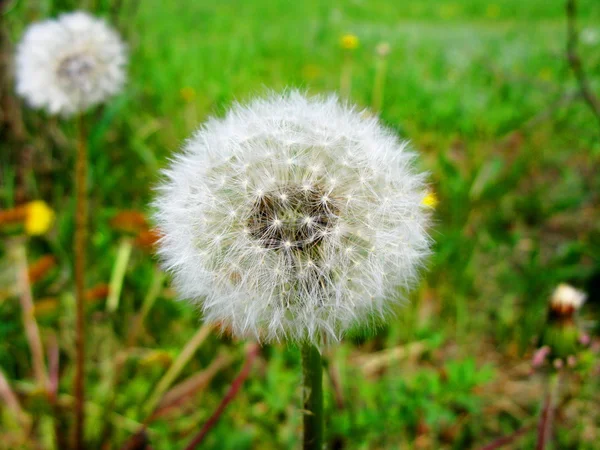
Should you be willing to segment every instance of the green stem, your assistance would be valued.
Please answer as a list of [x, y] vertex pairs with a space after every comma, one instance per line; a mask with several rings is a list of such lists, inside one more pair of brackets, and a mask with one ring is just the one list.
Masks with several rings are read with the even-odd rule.
[[303, 450], [322, 450], [323, 444], [323, 421], [324, 417], [323, 412], [322, 360], [318, 349], [313, 345], [309, 343], [304, 343], [302, 349], [303, 385], [304, 429]]
[[123, 237], [120, 242], [116, 260], [112, 272], [109, 287], [109, 293], [106, 305], [107, 311], [111, 313], [115, 312], [119, 305], [119, 301], [124, 279], [131, 253], [133, 244], [131, 237]]
[[382, 108], [384, 95], [384, 91], [387, 69], [387, 56], [379, 56], [376, 63], [376, 68], [373, 92], [372, 106], [373, 112], [380, 112]]
[[155, 268], [155, 273], [152, 279], [151, 285], [144, 299], [141, 309], [134, 317], [131, 329], [127, 339], [127, 347], [129, 348], [134, 346], [138, 338], [140, 333], [143, 328], [143, 324], [149, 312], [162, 290], [166, 276], [165, 273]]
[[340, 89], [340, 96], [342, 99], [347, 100], [350, 98], [352, 83], [353, 56], [351, 52], [347, 51], [344, 58], [341, 70]]
[[162, 290], [166, 276], [166, 275], [163, 271], [155, 269], [155, 272], [152, 281], [152, 283], [144, 299], [141, 309], [139, 313], [139, 317], [140, 325], [142, 325], [146, 318], [150, 310], [153, 306], [156, 300], [160, 294]]

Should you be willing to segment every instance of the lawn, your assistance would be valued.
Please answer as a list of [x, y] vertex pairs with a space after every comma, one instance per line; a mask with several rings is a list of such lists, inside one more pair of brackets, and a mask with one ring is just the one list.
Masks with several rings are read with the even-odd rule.
[[[325, 351], [326, 441], [331, 449], [476, 449], [525, 427], [531, 427], [511, 448], [535, 449], [537, 424], [552, 369], [531, 373], [531, 359], [545, 325], [550, 293], [561, 282], [586, 290], [588, 299], [580, 314], [587, 333], [599, 337], [600, 292], [600, 124], [582, 97], [566, 56], [565, 2], [557, 0], [445, 0], [405, 2], [378, 0], [316, 1], [255, 0], [251, 1], [68, 0], [8, 1], [0, 24], [8, 39], [2, 46], [6, 60], [28, 24], [80, 7], [109, 20], [120, 32], [129, 47], [128, 83], [122, 94], [88, 113], [90, 233], [88, 262], [86, 439], [90, 448], [119, 449], [147, 423], [146, 435], [153, 449], [182, 449], [213, 413], [247, 358], [249, 344], [213, 330], [198, 337], [204, 325], [196, 307], [178, 299], [151, 252], [135, 243], [125, 268], [118, 309], [106, 311], [106, 289], [117, 262], [131, 240], [117, 214], [133, 210], [148, 216], [161, 169], [196, 128], [211, 115], [222, 116], [232, 103], [294, 86], [312, 94], [338, 91], [345, 75], [347, 99], [364, 109], [376, 105], [375, 80], [386, 69], [379, 115], [383, 123], [411, 142], [438, 198], [431, 235], [436, 242], [421, 283], [386, 326], [354, 332]], [[6, 210], [29, 200], [43, 199], [56, 211], [56, 223], [49, 233], [26, 241], [29, 264], [51, 255], [55, 263], [32, 282], [35, 314], [47, 353], [59, 355], [58, 401], [52, 401], [36, 387], [14, 279], [16, 272], [10, 249], [14, 235], [3, 237], [0, 259], [0, 367], [33, 425], [28, 438], [9, 407], [0, 406], [0, 422], [4, 435], [0, 448], [63, 448], [55, 435], [67, 435], [71, 422], [75, 346], [72, 244], [74, 224], [73, 170], [76, 128], [74, 122], [13, 105], [0, 115], [0, 209]], [[300, 448], [302, 435], [300, 354], [298, 348], [281, 344], [262, 345], [243, 387], [204, 441], [204, 449], [263, 449]], [[594, 449], [600, 436], [599, 355], [582, 355], [590, 361], [564, 375], [549, 449]], [[579, 50], [592, 90], [600, 97], [600, 4], [595, 0], [578, 1]], [[158, 383], [191, 341], [193, 354], [164, 389], [172, 397], [162, 397]], [[356, 35], [360, 43], [354, 51], [341, 48], [340, 39], [344, 34]], [[133, 342], [130, 333], [142, 308], [148, 313]], [[22, 117], [27, 136], [15, 140], [14, 125]], [[11, 81], [2, 85], [1, 99], [13, 98]], [[389, 43], [388, 56], [379, 56], [377, 47]]]

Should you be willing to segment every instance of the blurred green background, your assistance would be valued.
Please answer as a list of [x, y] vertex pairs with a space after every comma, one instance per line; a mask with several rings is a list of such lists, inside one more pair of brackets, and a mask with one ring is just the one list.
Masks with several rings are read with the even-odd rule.
[[[3, 1], [4, 59], [29, 23], [80, 7], [103, 17], [117, 27], [130, 47], [129, 81], [125, 93], [89, 113], [91, 228], [88, 285], [93, 288], [88, 305], [88, 416], [86, 434], [90, 448], [120, 448], [138, 430], [149, 398], [168, 368], [202, 324], [196, 309], [179, 301], [167, 282], [150, 310], [135, 345], [126, 345], [132, 323], [159, 274], [155, 258], [138, 246], [132, 248], [117, 313], [106, 313], [104, 287], [109, 281], [123, 238], [113, 219], [121, 210], [147, 211], [160, 170], [189, 134], [210, 115], [221, 115], [231, 103], [290, 86], [314, 93], [338, 91], [342, 74], [351, 70], [350, 100], [362, 107], [371, 107], [378, 63], [377, 45], [390, 44], [380, 120], [411, 141], [439, 199], [432, 235], [437, 244], [420, 288], [385, 328], [355, 334], [326, 352], [329, 376], [325, 378], [328, 448], [365, 449], [478, 449], [495, 439], [536, 422], [544, 392], [544, 375], [530, 375], [529, 361], [545, 321], [549, 295], [560, 281], [587, 290], [589, 299], [582, 312], [591, 334], [598, 318], [600, 279], [600, 125], [582, 98], [567, 60], [565, 2], [557, 0], [304, 1], [262, 0], [243, 1], [123, 0]], [[0, 367], [34, 422], [34, 433], [26, 439], [8, 409], [1, 408], [2, 448], [58, 448], [52, 430], [69, 427], [74, 347], [72, 272], [74, 124], [20, 107], [28, 138], [23, 146], [11, 142], [8, 118], [2, 117], [0, 209], [7, 209], [30, 199], [46, 199], [58, 216], [52, 232], [28, 241], [29, 262], [48, 254], [56, 258], [56, 266], [33, 285], [37, 319], [46, 346], [60, 349], [60, 403], [53, 405], [35, 389], [29, 352], [14, 291], [14, 270], [5, 250], [0, 265]], [[301, 432], [299, 351], [282, 345], [264, 345], [246, 383], [202, 445], [212, 449], [264, 449], [299, 448]], [[153, 449], [181, 449], [211, 415], [244, 362], [244, 344], [214, 332], [205, 340], [169, 387], [204, 373], [206, 381], [150, 422], [147, 433]], [[592, 370], [575, 372], [563, 388], [553, 449], [594, 449], [600, 436], [599, 378]], [[600, 96], [600, 1], [580, 0], [578, 4], [579, 51], [593, 90]], [[339, 40], [348, 33], [357, 36], [360, 45], [354, 50], [343, 49]], [[535, 431], [523, 436], [512, 448], [535, 448]], [[5, 85], [2, 97], [12, 96], [11, 85]], [[116, 359], [124, 361], [115, 379]]]

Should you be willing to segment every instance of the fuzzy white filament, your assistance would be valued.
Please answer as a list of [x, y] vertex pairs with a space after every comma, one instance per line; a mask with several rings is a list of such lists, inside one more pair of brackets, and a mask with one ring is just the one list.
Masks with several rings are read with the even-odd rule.
[[45, 109], [51, 114], [72, 115], [100, 103], [120, 91], [125, 81], [126, 49], [118, 34], [102, 21], [82, 11], [62, 15], [55, 19], [33, 24], [29, 26], [17, 48], [16, 55], [16, 89], [18, 94], [27, 100], [31, 107]]
[[212, 118], [192, 137], [165, 172], [166, 179], [155, 202], [157, 223], [163, 236], [158, 248], [165, 268], [173, 273], [176, 286], [183, 296], [196, 300], [202, 307], [207, 321], [224, 324], [238, 336], [253, 335], [262, 340], [309, 340], [318, 344], [325, 338], [339, 339], [345, 330], [356, 324], [366, 323], [375, 316], [382, 317], [399, 298], [398, 287], [408, 287], [414, 280], [431, 243], [427, 235], [428, 211], [420, 205], [426, 194], [424, 175], [415, 173], [412, 167], [414, 154], [377, 120], [339, 102], [335, 96], [308, 98], [296, 91], [255, 101], [246, 106], [236, 104], [223, 119]]

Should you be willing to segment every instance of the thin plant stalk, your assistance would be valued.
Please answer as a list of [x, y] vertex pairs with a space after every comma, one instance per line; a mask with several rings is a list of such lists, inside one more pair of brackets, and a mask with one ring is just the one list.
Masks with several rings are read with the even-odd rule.
[[159, 381], [144, 406], [144, 416], [147, 417], [152, 414], [166, 391], [181, 372], [182, 370], [211, 332], [212, 327], [204, 323], [187, 343], [175, 360], [164, 375]]
[[152, 278], [152, 282], [148, 291], [145, 297], [141, 308], [137, 315], [135, 316], [131, 331], [128, 337], [127, 347], [130, 347], [134, 345], [143, 326], [144, 321], [162, 290], [166, 278], [166, 274], [162, 270], [155, 269], [155, 273]]
[[132, 237], [123, 237], [120, 242], [115, 263], [113, 268], [109, 285], [109, 292], [106, 305], [106, 308], [109, 313], [113, 313], [118, 309], [120, 297], [125, 275], [131, 254], [133, 245]]
[[11, 388], [10, 385], [1, 368], [0, 369], [0, 397], [7, 409], [11, 411], [23, 428], [26, 435], [31, 424], [28, 416], [22, 408], [16, 395]]
[[560, 385], [560, 378], [561, 372], [558, 371], [550, 376], [548, 383], [548, 390], [542, 408], [537, 431], [537, 437], [536, 450], [544, 450], [552, 438], [552, 434], [554, 417], [557, 405]]
[[[134, 318], [132, 326], [128, 335], [124, 353], [119, 354], [114, 358], [113, 373], [113, 377], [111, 381], [112, 387], [109, 399], [106, 404], [105, 410], [108, 415], [113, 410], [116, 399], [116, 388], [120, 380], [125, 362], [127, 358], [127, 351], [133, 347], [136, 343], [144, 322], [145, 318], [160, 294], [166, 277], [164, 272], [155, 268], [155, 275], [152, 279], [151, 285], [144, 299], [141, 310]], [[103, 430], [101, 434], [102, 438], [102, 442], [107, 442], [110, 438], [110, 423], [106, 421]]]
[[353, 52], [350, 50], [345, 51], [344, 58], [341, 71], [340, 88], [340, 97], [346, 100], [350, 98], [352, 83], [353, 61]]
[[58, 399], [60, 379], [60, 349], [56, 334], [52, 333], [48, 337], [47, 351], [48, 357], [49, 386], [48, 391], [48, 396], [53, 413], [51, 417], [53, 422], [55, 447], [61, 449], [69, 447], [68, 436], [63, 432], [64, 424], [64, 412], [58, 403]]
[[323, 410], [322, 362], [321, 356], [319, 351], [313, 344], [305, 343], [302, 348], [303, 386], [304, 431], [303, 438], [303, 450], [322, 450], [323, 446], [324, 417]]
[[480, 450], [495, 450], [503, 447], [507, 445], [512, 443], [535, 428], [531, 424], [520, 428], [511, 434], [506, 436], [501, 437], [479, 449]]
[[376, 62], [375, 75], [372, 98], [372, 108], [374, 112], [380, 112], [382, 108], [383, 103], [385, 82], [387, 73], [387, 55], [378, 55]]
[[87, 157], [87, 133], [84, 117], [82, 113], [77, 120], [78, 135], [77, 140], [75, 175], [75, 191], [76, 201], [74, 246], [75, 254], [74, 270], [76, 302], [76, 370], [74, 382], [74, 388], [75, 406], [74, 410], [75, 418], [75, 425], [74, 446], [76, 450], [84, 450], [83, 435], [85, 416], [84, 406], [85, 392], [85, 314], [85, 277], [86, 255], [87, 221], [88, 210], [87, 201]]
[[576, 0], [567, 0], [566, 5], [567, 27], [567, 59], [576, 77], [581, 94], [600, 125], [600, 100], [594, 95], [591, 84], [584, 69], [580, 55], [577, 48], [578, 44], [578, 34], [576, 21], [577, 19], [577, 4]]
[[35, 378], [42, 389], [48, 390], [48, 379], [44, 357], [44, 351], [38, 325], [35, 317], [34, 306], [29, 278], [26, 250], [23, 240], [19, 240], [14, 250], [14, 254], [17, 270], [17, 283], [22, 312], [22, 318], [28, 342], [32, 356], [32, 361]]
[[240, 371], [232, 383], [228, 391], [221, 401], [216, 409], [197, 434], [184, 450], [194, 450], [201, 444], [208, 433], [218, 421], [220, 417], [228, 405], [235, 397], [243, 385], [250, 373], [254, 359], [257, 357], [259, 350], [259, 344], [253, 343], [248, 346], [245, 363]]

